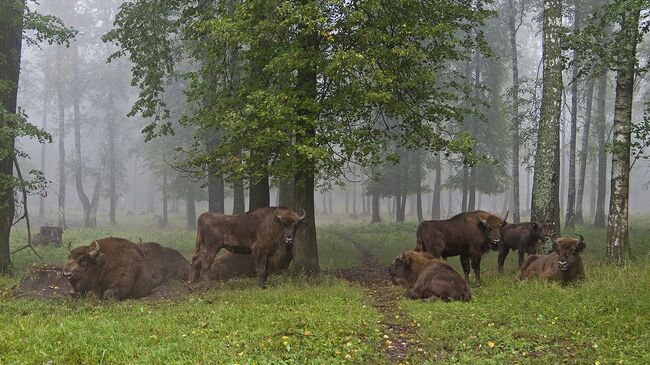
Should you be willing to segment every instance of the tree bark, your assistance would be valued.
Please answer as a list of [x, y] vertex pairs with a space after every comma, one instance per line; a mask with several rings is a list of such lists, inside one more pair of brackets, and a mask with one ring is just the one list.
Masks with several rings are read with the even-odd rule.
[[441, 159], [440, 154], [436, 154], [436, 174], [435, 181], [433, 189], [432, 206], [431, 213], [432, 211], [432, 219], [437, 220], [441, 219], [441, 174], [442, 170]]
[[259, 208], [264, 207], [269, 207], [270, 203], [269, 180], [268, 175], [264, 175], [260, 180], [255, 183], [251, 181], [249, 192], [249, 211]]
[[[225, 198], [225, 185], [223, 175], [218, 172], [219, 168], [219, 164], [218, 161], [212, 162], [208, 169], [208, 211], [215, 213], [224, 214], [225, 210], [224, 202]], [[210, 130], [206, 134], [206, 150], [209, 156], [211, 154], [213, 149], [217, 148], [220, 138], [219, 131]]]
[[476, 171], [475, 167], [471, 167], [469, 173], [469, 194], [468, 203], [466, 211], [472, 211], [476, 210], [476, 183], [475, 181], [476, 177], [475, 175]]
[[[543, 72], [543, 92], [541, 110], [541, 118], [538, 130], [538, 139], [535, 162], [531, 208], [531, 221], [547, 223], [554, 223], [558, 206], [559, 155], [559, 136], [562, 93], [562, 51], [561, 47], [562, 27], [562, 0], [543, 0], [543, 57], [544, 61]], [[559, 230], [560, 226], [554, 226], [555, 231]]]
[[519, 115], [519, 84], [517, 38], [517, 29], [515, 24], [516, 12], [514, 4], [514, 0], [508, 0], [509, 8], [509, 17], [508, 22], [510, 34], [511, 57], [513, 86], [512, 87], [512, 139], [512, 183], [513, 205], [513, 223], [520, 223], [520, 207], [519, 184], [519, 128], [520, 124]]
[[606, 190], [607, 184], [606, 177], [607, 173], [606, 128], [606, 103], [607, 81], [607, 72], [599, 76], [598, 83], [597, 108], [596, 124], [598, 144], [598, 183], [596, 205], [594, 220], [594, 226], [598, 228], [604, 228], [606, 224], [605, 209]]
[[[571, 99], [571, 117], [570, 132], [569, 155], [568, 190], [567, 194], [565, 226], [572, 228], [575, 226], [576, 183], [576, 174], [575, 170], [576, 160], [577, 138], [578, 98], [578, 67], [577, 52], [574, 51], [574, 60], [572, 68]], [[574, 32], [578, 32], [580, 28], [580, 19], [579, 6], [575, 6], [574, 11], [574, 25], [573, 23]]]
[[151, 175], [150, 188], [148, 189], [147, 200], [147, 213], [153, 213], [154, 209], [154, 189], [153, 187], [156, 180], [155, 177], [154, 173], [152, 171]]
[[353, 182], [352, 183], [352, 213], [356, 216], [358, 212], [357, 209], [357, 182], [355, 181]]
[[63, 86], [63, 68], [62, 50], [59, 46], [57, 50], [57, 64], [59, 75], [57, 82], [57, 99], [59, 119], [58, 122], [58, 152], [59, 156], [58, 167], [59, 180], [58, 193], [58, 226], [62, 227], [66, 227], [65, 212], [66, 184], [67, 173], [66, 175], [65, 150], [65, 106]]
[[188, 191], [186, 199], [186, 230], [192, 230], [196, 229], [197, 218], [196, 215], [196, 206], [194, 197], [192, 193], [194, 189], [190, 188]]
[[638, 30], [641, 6], [630, 6], [625, 8], [621, 21], [621, 31], [624, 36], [622, 55], [617, 73], [616, 84], [615, 110], [613, 130], [612, 155], [611, 189], [607, 231], [608, 242], [607, 251], [610, 261], [621, 264], [629, 259], [631, 254], [628, 239], [629, 182], [633, 95], [634, 91], [635, 69], [637, 60], [636, 55], [637, 40], [639, 35]]
[[583, 211], [583, 200], [585, 185], [586, 169], [588, 153], [589, 139], [590, 130], [592, 115], [592, 110], [594, 86], [593, 79], [589, 79], [587, 86], [586, 97], [585, 121], [583, 131], [580, 156], [580, 169], [578, 173], [578, 181], [576, 201], [575, 223], [580, 225], [584, 224]]
[[294, 208], [294, 186], [292, 181], [285, 179], [281, 179], [279, 185], [279, 192], [278, 190], [279, 197], [279, 206], [283, 206], [288, 207], [292, 209]]
[[[9, 83], [11, 89], [0, 92], [0, 105], [10, 114], [15, 114], [17, 110], [17, 96], [21, 57], [23, 12], [25, 6], [24, 1], [2, 2], [3, 15], [0, 19], [0, 80]], [[11, 153], [0, 160], [0, 273], [8, 272], [11, 268], [10, 246], [9, 239], [15, 211], [13, 185], [5, 179], [13, 176], [14, 138], [9, 136], [4, 137], [6, 145], [2, 146]], [[0, 126], [4, 127], [10, 122], [0, 118]]]
[[167, 169], [168, 168], [164, 167], [162, 173], [162, 218], [159, 223], [160, 227], [167, 227], [168, 223], [168, 174]]
[[467, 166], [463, 166], [462, 175], [462, 195], [461, 208], [461, 212], [465, 212], [467, 211], [468, 201], [468, 168]]
[[381, 222], [380, 213], [379, 195], [377, 193], [373, 193], [371, 198], [372, 202], [372, 212], [371, 223], [377, 223]]
[[[43, 88], [43, 102], [42, 125], [42, 129], [46, 130], [47, 126], [47, 122], [49, 107], [49, 91], [50, 85], [48, 71], [46, 70], [45, 78]], [[45, 176], [46, 164], [46, 145], [44, 142], [41, 146], [40, 170]], [[39, 195], [39, 217], [42, 221], [45, 217], [45, 199], [43, 195]]]
[[[117, 225], [116, 217], [117, 201], [117, 165], [117, 158], [115, 148], [116, 128], [113, 113], [109, 111], [107, 118], [107, 128], [108, 150], [108, 168], [109, 208], [109, 222], [112, 227]], [[111, 105], [111, 109], [113, 109], [113, 93], [111, 92], [109, 96]]]
[[240, 181], [238, 181], [233, 184], [233, 214], [243, 214], [245, 211], [245, 197], [243, 183]]

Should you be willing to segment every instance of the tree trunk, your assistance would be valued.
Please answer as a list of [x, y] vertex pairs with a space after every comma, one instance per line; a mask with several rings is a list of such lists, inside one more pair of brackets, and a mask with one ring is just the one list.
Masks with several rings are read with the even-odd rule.
[[461, 212], [465, 212], [467, 211], [468, 201], [468, 176], [469, 176], [468, 172], [468, 168], [467, 166], [463, 166], [462, 174], [462, 195], [461, 208]]
[[270, 201], [269, 180], [268, 175], [264, 175], [260, 180], [254, 183], [251, 181], [249, 192], [249, 211], [259, 208], [264, 207], [270, 207]]
[[607, 251], [610, 262], [621, 263], [629, 259], [631, 255], [628, 239], [629, 183], [631, 136], [632, 124], [632, 110], [635, 74], [637, 40], [639, 33], [638, 27], [641, 9], [641, 5], [625, 7], [621, 22], [621, 31], [624, 35], [623, 53], [617, 73], [616, 84], [615, 110], [613, 130], [612, 155], [611, 189], [607, 231], [608, 242]]
[[353, 183], [352, 181], [352, 213], [356, 216], [358, 211], [357, 210], [357, 184], [355, 180]]
[[294, 209], [294, 187], [293, 182], [285, 179], [280, 180], [278, 195], [279, 195], [279, 206], [283, 206], [288, 207]]
[[606, 103], [607, 81], [607, 72], [599, 76], [598, 83], [597, 108], [596, 124], [598, 144], [598, 183], [596, 205], [594, 220], [594, 226], [598, 228], [604, 228], [606, 224], [605, 210], [607, 165], [606, 136]]
[[432, 219], [437, 220], [441, 219], [441, 176], [442, 168], [440, 154], [436, 154], [436, 174], [435, 181], [433, 189], [432, 206]]
[[[46, 130], [47, 126], [47, 122], [49, 107], [49, 89], [50, 85], [49, 81], [49, 77], [46, 73], [43, 89], [43, 102], [42, 125], [42, 129]], [[46, 145], [44, 142], [41, 146], [40, 170], [45, 176], [46, 160]], [[45, 200], [44, 196], [39, 194], [39, 217], [42, 221], [45, 217]]]
[[334, 214], [333, 210], [332, 199], [333, 201], [332, 195], [334, 194], [330, 191], [329, 193], [328, 191], [328, 206], [329, 214], [333, 215]]
[[59, 177], [58, 196], [58, 226], [62, 227], [66, 227], [65, 212], [66, 184], [65, 143], [65, 110], [63, 84], [63, 72], [62, 67], [63, 63], [61, 46], [57, 50], [57, 64], [59, 75], [57, 82], [57, 99], [59, 119], [58, 122], [58, 151], [59, 155], [58, 168]]
[[150, 188], [148, 189], [147, 202], [147, 213], [153, 213], [154, 209], [154, 189], [153, 187], [156, 180], [153, 172], [151, 173], [151, 177]]
[[233, 214], [243, 214], [245, 211], [245, 200], [243, 182], [238, 181], [233, 184]]
[[159, 223], [160, 227], [167, 227], [168, 223], [168, 176], [167, 169], [163, 167], [162, 176], [162, 218]]
[[580, 156], [580, 169], [578, 173], [578, 181], [576, 201], [575, 223], [580, 225], [584, 224], [583, 211], [583, 200], [585, 183], [587, 159], [588, 155], [589, 137], [592, 114], [592, 108], [594, 85], [593, 79], [590, 79], [587, 84], [585, 118]]
[[[578, 95], [578, 67], [577, 52], [574, 51], [574, 60], [572, 68], [571, 99], [571, 117], [570, 132], [569, 155], [568, 190], [567, 194], [565, 227], [573, 228], [575, 225], [576, 184], [576, 176], [575, 169], [577, 142]], [[574, 32], [578, 32], [580, 28], [580, 19], [579, 6], [575, 6], [574, 11]]]
[[476, 185], [475, 178], [476, 180], [475, 171], [476, 171], [475, 167], [471, 167], [470, 169], [469, 180], [469, 194], [468, 203], [466, 211], [472, 211], [476, 210]]
[[[113, 117], [114, 113], [109, 112], [107, 118], [108, 157], [108, 163], [109, 169], [108, 173], [109, 193], [109, 222], [112, 227], [117, 225], [116, 219], [117, 191], [116, 164], [117, 158], [115, 148], [115, 138], [116, 131], [115, 122]], [[111, 109], [113, 104], [113, 96], [111, 91], [110, 97]]]
[[[547, 223], [554, 223], [558, 205], [559, 155], [559, 136], [562, 93], [562, 51], [561, 47], [562, 27], [562, 0], [544, 0], [543, 23], [543, 57], [544, 61], [543, 72], [543, 92], [541, 110], [541, 118], [538, 130], [538, 139], [535, 162], [531, 208], [531, 221]], [[555, 226], [554, 230], [559, 230], [560, 226]]]
[[349, 215], [350, 191], [350, 185], [349, 181], [346, 185], [345, 196], [345, 214], [348, 215]]
[[[0, 18], [0, 81], [10, 84], [11, 90], [3, 90], [0, 94], [0, 105], [9, 114], [15, 114], [17, 110], [17, 96], [21, 57], [23, 12], [25, 6], [24, 1], [12, 1], [8, 3], [3, 1], [3, 14]], [[2, 136], [4, 146], [9, 154], [0, 160], [0, 210], [0, 273], [8, 272], [11, 268], [10, 246], [9, 239], [15, 211], [13, 185], [3, 179], [13, 176], [14, 138], [10, 136]], [[8, 120], [0, 119], [0, 127], [4, 128], [8, 124]]]
[[186, 200], [186, 230], [195, 230], [197, 221], [196, 212], [196, 206], [193, 194], [194, 189], [193, 187], [188, 189]]
[[512, 146], [512, 183], [513, 205], [513, 223], [520, 223], [520, 207], [519, 184], [519, 133], [520, 120], [519, 119], [519, 85], [517, 40], [516, 15], [516, 10], [514, 4], [514, 0], [508, 0], [509, 10], [509, 18], [508, 22], [510, 34], [510, 43], [512, 70], [512, 78], [513, 82], [512, 91]]
[[[218, 162], [213, 162], [208, 168], [208, 211], [215, 213], [224, 214], [225, 210], [224, 204], [225, 194], [225, 185], [223, 175], [217, 172], [219, 167]], [[219, 131], [211, 131], [207, 133], [206, 142], [206, 149], [210, 155], [213, 149], [216, 148], [219, 142]]]
[[597, 189], [598, 191], [597, 184], [600, 178], [598, 175], [598, 165], [595, 160], [592, 164], [592, 169], [590, 177], [591, 184], [590, 189], [590, 208], [589, 213], [590, 217], [594, 217], [596, 211]]
[[372, 212], [371, 223], [377, 223], [381, 222], [380, 213], [380, 205], [379, 196], [377, 193], [373, 193], [371, 198], [372, 202]]

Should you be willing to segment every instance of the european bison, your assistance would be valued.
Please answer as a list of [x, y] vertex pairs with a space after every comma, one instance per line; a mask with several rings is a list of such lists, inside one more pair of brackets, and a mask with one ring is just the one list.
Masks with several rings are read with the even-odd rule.
[[530, 255], [526, 260], [520, 269], [517, 275], [517, 279], [538, 279], [554, 281], [558, 281], [564, 284], [580, 279], [584, 278], [585, 274], [584, 266], [580, 254], [585, 247], [584, 238], [578, 234], [579, 238], [563, 237], [556, 240], [553, 245], [553, 253], [546, 255]]
[[524, 263], [524, 257], [525, 253], [534, 254], [543, 243], [551, 235], [551, 229], [549, 225], [545, 223], [527, 222], [528, 223], [510, 224], [506, 224], [501, 231], [501, 243], [498, 254], [498, 272], [503, 273], [504, 262], [510, 250], [518, 250], [518, 268]]
[[189, 275], [189, 262], [176, 250], [166, 247], [154, 242], [142, 242], [138, 244], [144, 256], [144, 262], [151, 273], [154, 287], [156, 287], [171, 280], [187, 280]]
[[100, 299], [111, 299], [140, 298], [150, 294], [153, 287], [152, 275], [145, 263], [142, 251], [136, 244], [128, 240], [119, 238], [105, 238], [94, 241], [91, 245], [79, 247], [71, 251], [64, 267], [64, 275], [71, 285], [76, 295], [84, 295], [91, 290]]
[[[254, 256], [246, 254], [240, 254], [221, 251], [223, 252], [217, 255], [210, 269], [209, 274], [210, 279], [215, 280], [224, 280], [239, 276], [253, 276], [256, 274], [255, 267]], [[270, 273], [276, 273], [286, 270], [293, 258], [293, 244], [289, 245], [283, 245], [277, 249], [274, 253], [267, 258], [267, 268]]]
[[189, 282], [193, 284], [198, 278], [209, 279], [209, 272], [220, 249], [225, 248], [234, 253], [252, 254], [254, 258], [254, 266], [259, 279], [259, 286], [265, 288], [268, 274], [267, 267], [267, 257], [275, 252], [280, 245], [289, 245], [293, 244], [296, 231], [305, 218], [307, 214], [298, 215], [290, 209], [285, 207], [266, 207], [256, 209], [240, 215], [225, 215], [208, 212], [204, 213], [198, 218], [197, 227], [196, 247], [192, 258]]
[[446, 220], [435, 220], [423, 221], [418, 225], [416, 234], [417, 240], [416, 251], [423, 251], [431, 253], [435, 257], [445, 258], [459, 255], [465, 276], [465, 280], [469, 283], [470, 263], [476, 278], [476, 286], [480, 286], [480, 263], [482, 255], [490, 249], [494, 250], [498, 249], [501, 237], [500, 230], [506, 223], [507, 216], [503, 219], [484, 211], [474, 211], [461, 213]]
[[435, 258], [429, 253], [414, 251], [407, 251], [395, 259], [389, 268], [389, 272], [391, 279], [395, 285], [402, 285], [407, 288], [407, 296], [412, 299], [422, 299], [435, 300], [440, 299], [445, 301], [454, 300], [462, 300], [467, 301], [471, 299], [471, 293], [467, 282], [449, 265], [445, 262]]

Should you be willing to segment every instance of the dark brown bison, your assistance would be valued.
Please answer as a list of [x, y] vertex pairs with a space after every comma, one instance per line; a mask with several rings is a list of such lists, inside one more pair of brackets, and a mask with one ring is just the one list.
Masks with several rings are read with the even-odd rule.
[[389, 268], [389, 272], [391, 279], [395, 285], [401, 285], [407, 288], [407, 296], [412, 299], [421, 299], [436, 300], [440, 299], [445, 301], [454, 300], [462, 300], [467, 301], [471, 299], [471, 293], [467, 282], [449, 265], [445, 262], [435, 258], [430, 254], [425, 252], [411, 251], [407, 251], [396, 258]]
[[510, 224], [506, 224], [501, 231], [501, 244], [498, 251], [498, 271], [502, 274], [505, 260], [510, 250], [517, 250], [518, 254], [518, 268], [524, 263], [524, 257], [525, 253], [531, 254], [536, 253], [538, 248], [548, 239], [551, 233], [551, 229], [549, 225], [545, 223], [527, 222], [528, 223]]
[[141, 242], [138, 245], [142, 251], [145, 263], [151, 273], [154, 287], [156, 287], [171, 280], [187, 280], [189, 276], [189, 262], [176, 250], [166, 247], [154, 242]]
[[[209, 274], [210, 279], [215, 280], [224, 280], [239, 276], [253, 276], [256, 274], [255, 267], [255, 261], [254, 256], [246, 254], [240, 254], [222, 251], [216, 257], [210, 269]], [[267, 258], [267, 270], [271, 273], [281, 272], [287, 269], [293, 258], [293, 244], [286, 244], [280, 246], [274, 253]]]
[[507, 222], [503, 219], [484, 211], [473, 211], [459, 214], [446, 220], [435, 220], [423, 221], [418, 225], [416, 234], [417, 242], [416, 251], [423, 251], [431, 253], [435, 257], [445, 258], [459, 255], [465, 276], [465, 280], [469, 283], [470, 263], [476, 278], [476, 286], [480, 286], [480, 264], [482, 255], [491, 249], [494, 250], [498, 249], [501, 237], [500, 230]]
[[293, 244], [296, 231], [305, 218], [307, 214], [298, 215], [290, 209], [285, 207], [265, 207], [256, 209], [240, 215], [224, 215], [208, 212], [204, 213], [198, 218], [196, 244], [191, 263], [189, 283], [195, 282], [198, 278], [209, 279], [209, 272], [220, 249], [225, 248], [234, 253], [252, 254], [254, 258], [255, 270], [259, 278], [260, 287], [265, 287], [268, 274], [267, 267], [267, 257], [275, 252], [282, 245], [289, 245]]
[[529, 256], [520, 269], [517, 275], [517, 279], [538, 279], [554, 281], [558, 281], [564, 284], [586, 277], [583, 263], [579, 254], [586, 247], [583, 237], [579, 235], [580, 238], [563, 237], [556, 240], [553, 245], [553, 253], [546, 255], [540, 255], [534, 254]]
[[150, 294], [153, 287], [152, 275], [145, 263], [142, 251], [136, 244], [128, 240], [119, 238], [106, 238], [94, 241], [91, 245], [79, 247], [71, 251], [64, 267], [64, 275], [71, 285], [76, 295], [84, 295], [88, 292], [93, 292], [100, 299], [111, 299], [140, 298]]

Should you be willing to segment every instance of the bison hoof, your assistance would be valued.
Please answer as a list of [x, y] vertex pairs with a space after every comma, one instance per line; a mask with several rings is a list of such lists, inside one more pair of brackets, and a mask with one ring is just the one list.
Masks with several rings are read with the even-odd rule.
[[103, 293], [102, 298], [104, 300], [111, 300], [116, 298], [116, 292], [110, 288]]

